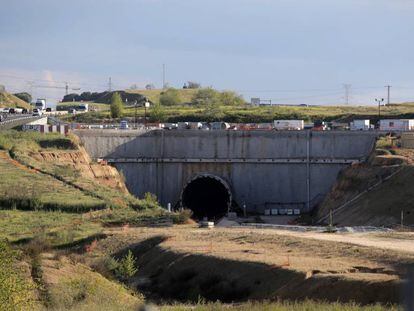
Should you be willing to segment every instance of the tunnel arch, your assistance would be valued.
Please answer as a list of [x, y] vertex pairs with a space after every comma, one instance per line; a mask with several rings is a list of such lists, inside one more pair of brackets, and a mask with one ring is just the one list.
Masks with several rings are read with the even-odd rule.
[[232, 199], [232, 193], [229, 184], [221, 177], [211, 174], [204, 173], [206, 174], [198, 174], [186, 183], [181, 193], [181, 203], [183, 207], [192, 210], [194, 218], [198, 219], [202, 219], [206, 217], [210, 220], [219, 218], [225, 215], [230, 210]]

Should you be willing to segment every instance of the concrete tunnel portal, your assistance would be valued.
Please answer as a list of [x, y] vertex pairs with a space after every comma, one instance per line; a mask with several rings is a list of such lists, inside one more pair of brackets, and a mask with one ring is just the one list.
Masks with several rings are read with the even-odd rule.
[[228, 183], [223, 179], [217, 176], [209, 174], [201, 174], [203, 175], [198, 175], [189, 181], [184, 187], [181, 196], [182, 207], [192, 210], [194, 218], [199, 219], [207, 218], [210, 219], [216, 219], [225, 215], [230, 208], [232, 200], [232, 194]]

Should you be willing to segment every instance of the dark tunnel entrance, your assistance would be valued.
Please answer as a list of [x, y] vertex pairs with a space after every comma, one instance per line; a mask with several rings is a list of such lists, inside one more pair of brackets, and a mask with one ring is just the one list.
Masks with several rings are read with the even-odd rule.
[[182, 193], [182, 204], [184, 208], [192, 209], [194, 218], [199, 219], [206, 217], [210, 220], [220, 218], [226, 214], [231, 203], [231, 192], [226, 182], [220, 178], [212, 175], [200, 175], [195, 178], [186, 185]]

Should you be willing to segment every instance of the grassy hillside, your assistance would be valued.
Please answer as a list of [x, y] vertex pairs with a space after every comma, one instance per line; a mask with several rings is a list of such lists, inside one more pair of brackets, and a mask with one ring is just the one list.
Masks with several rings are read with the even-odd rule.
[[369, 162], [351, 166], [341, 171], [336, 182], [320, 207], [317, 212], [317, 219], [328, 215], [330, 210], [334, 210], [334, 223], [343, 226], [361, 225], [384, 226], [394, 226], [400, 224], [401, 211], [403, 211], [405, 225], [414, 226], [414, 186], [413, 182], [414, 174], [414, 151], [409, 149], [397, 148], [397, 141], [392, 143], [388, 138], [384, 137], [377, 141], [377, 154], [372, 156]]
[[65, 137], [58, 134], [44, 134], [31, 132], [3, 131], [0, 135], [0, 191], [1, 195], [0, 206], [4, 208], [12, 208], [34, 210], [44, 209], [80, 212], [110, 207], [112, 208], [131, 207], [138, 209], [158, 206], [135, 198], [127, 192], [121, 178], [115, 169], [92, 163], [85, 151], [80, 147], [74, 137]]
[[7, 107], [14, 107], [30, 109], [30, 105], [29, 104], [13, 95], [6, 92], [0, 92], [0, 108]]

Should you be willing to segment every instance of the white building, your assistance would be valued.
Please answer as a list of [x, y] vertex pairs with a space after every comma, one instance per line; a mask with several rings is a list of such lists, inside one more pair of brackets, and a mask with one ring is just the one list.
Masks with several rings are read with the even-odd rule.
[[414, 120], [412, 119], [387, 119], [383, 120], [380, 120], [380, 130], [383, 131], [409, 131], [414, 130]]
[[369, 130], [371, 128], [370, 125], [370, 120], [355, 120], [350, 123], [350, 130]]

